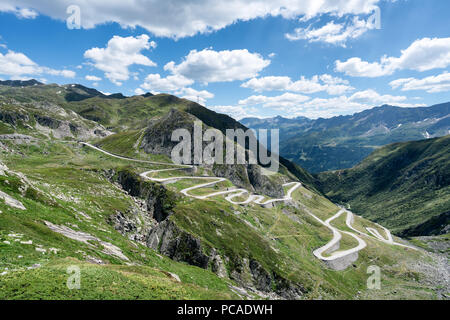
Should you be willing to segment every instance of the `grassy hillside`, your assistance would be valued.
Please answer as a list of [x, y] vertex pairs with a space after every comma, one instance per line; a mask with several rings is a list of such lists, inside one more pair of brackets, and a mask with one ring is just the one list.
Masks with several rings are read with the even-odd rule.
[[429, 235], [435, 235], [441, 233], [449, 223], [450, 205], [450, 136], [439, 138], [413, 142], [392, 144], [377, 150], [360, 164], [351, 169], [322, 173], [318, 175], [321, 190], [333, 201], [349, 205], [353, 211], [373, 221], [378, 222], [391, 229], [397, 234], [406, 236]]
[[[212, 272], [211, 266], [205, 269], [174, 261], [119, 232], [110, 218], [120, 212], [131, 219], [136, 216], [135, 199], [107, 180], [104, 175], [107, 170], [119, 171], [123, 168], [138, 173], [152, 168], [145, 165], [115, 159], [74, 144], [55, 141], [42, 141], [35, 145], [16, 145], [6, 142], [15, 152], [0, 155], [10, 171], [0, 180], [0, 190], [21, 201], [27, 210], [14, 209], [0, 201], [0, 244], [1, 248], [0, 271], [6, 273], [0, 277], [1, 298], [19, 299], [217, 299], [240, 298], [229, 288], [239, 285], [227, 277], [239, 274], [243, 279], [252, 278], [246, 262], [256, 260], [264, 269], [302, 287], [304, 298], [356, 298], [361, 291], [369, 296], [382, 293], [366, 291], [366, 270], [375, 258], [387, 273], [383, 280], [383, 295], [392, 296], [396, 287], [396, 297], [430, 299], [436, 296], [425, 283], [413, 282], [414, 279], [426, 279], [425, 275], [416, 272], [412, 266], [417, 259], [429, 259], [421, 254], [369, 240], [369, 250], [362, 253], [354, 268], [341, 272], [330, 270], [312, 255], [312, 250], [327, 243], [331, 236], [330, 232], [311, 218], [304, 210], [310, 210], [325, 219], [335, 214], [340, 209], [321, 196], [303, 188], [294, 196], [305, 209], [286, 206], [268, 208], [252, 205], [243, 207], [232, 205], [219, 197], [206, 202], [178, 196], [171, 220], [181, 229], [200, 240], [205, 252], [215, 251], [225, 259], [226, 277], [222, 279]], [[68, 238], [48, 228], [46, 221], [94, 236], [99, 240], [83, 242]], [[68, 290], [66, 286], [67, 277], [66, 268], [71, 265], [79, 266], [82, 273], [82, 290]], [[104, 243], [109, 243], [117, 247], [129, 261], [105, 252]], [[412, 267], [408, 272], [398, 267], [399, 260]], [[166, 186], [175, 192], [189, 184]], [[169, 273], [179, 275], [181, 283], [176, 281]], [[18, 176], [14, 172], [24, 174]]]
[[[438, 261], [428, 253], [391, 245], [367, 237], [367, 248], [360, 252], [358, 260], [343, 271], [335, 271], [313, 255], [313, 251], [329, 242], [332, 237], [332, 232], [311, 215], [327, 220], [341, 209], [314, 189], [314, 176], [284, 160], [280, 173], [274, 177], [283, 192], [282, 183], [299, 179], [305, 185], [295, 191], [292, 200], [271, 207], [256, 204], [236, 205], [227, 201], [223, 195], [201, 200], [181, 195], [180, 190], [205, 182], [197, 177], [214, 176], [214, 167], [202, 166], [193, 170], [161, 173], [162, 178], [172, 175], [195, 177], [162, 183], [151, 182], [139, 176], [145, 171], [169, 168], [168, 156], [144, 153], [139, 147], [149, 123], [160, 124], [163, 116], [173, 109], [182, 110], [221, 130], [240, 127], [232, 118], [217, 114], [189, 101], [167, 95], [124, 97], [110, 97], [80, 86], [36, 85], [24, 88], [0, 86], [0, 128], [3, 132], [29, 134], [27, 139], [17, 135], [0, 137], [0, 299], [244, 299], [267, 298], [304, 299], [345, 299], [376, 298], [433, 299], [441, 297], [442, 287], [438, 287], [439, 279], [428, 271], [439, 267]], [[115, 158], [82, 145], [78, 140], [88, 140], [113, 153], [133, 158], [159, 161], [168, 164], [151, 164]], [[367, 288], [367, 268], [375, 264], [382, 268], [382, 290], [374, 291]], [[78, 266], [81, 272], [81, 290], [67, 290], [68, 266]], [[192, 193], [198, 195], [235, 187], [231, 180]], [[380, 228], [368, 220], [356, 216], [354, 225], [361, 230], [365, 227]], [[73, 133], [75, 121], [84, 130], [94, 134], [85, 138]], [[344, 236], [340, 249], [349, 249], [355, 245], [354, 239]], [[105, 137], [96, 133], [97, 126], [109, 128], [114, 134]], [[335, 227], [345, 230], [342, 220], [335, 220]]]

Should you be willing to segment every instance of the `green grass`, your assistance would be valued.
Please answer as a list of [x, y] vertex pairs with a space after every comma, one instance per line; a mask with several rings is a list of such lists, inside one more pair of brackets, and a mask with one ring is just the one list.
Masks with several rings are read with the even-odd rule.
[[[149, 267], [139, 266], [99, 265], [91, 264], [71, 258], [54, 260], [40, 268], [32, 270], [20, 271], [3, 276], [0, 280], [0, 299], [37, 300], [125, 300], [163, 300], [188, 299], [202, 300], [217, 299], [222, 300], [237, 297], [224, 287], [202, 287], [187, 283], [180, 283], [175, 280], [166, 272]], [[77, 266], [80, 271], [80, 289], [74, 289], [70, 290], [67, 286], [67, 282], [70, 275], [67, 271], [70, 266]]]

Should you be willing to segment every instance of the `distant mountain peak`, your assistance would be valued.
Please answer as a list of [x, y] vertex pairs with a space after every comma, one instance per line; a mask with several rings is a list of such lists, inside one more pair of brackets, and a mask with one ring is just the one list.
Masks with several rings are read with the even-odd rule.
[[0, 79], [0, 85], [6, 86], [17, 87], [26, 87], [31, 86], [42, 85], [44, 84], [34, 79], [29, 79], [31, 80], [11, 80], [1, 81]]

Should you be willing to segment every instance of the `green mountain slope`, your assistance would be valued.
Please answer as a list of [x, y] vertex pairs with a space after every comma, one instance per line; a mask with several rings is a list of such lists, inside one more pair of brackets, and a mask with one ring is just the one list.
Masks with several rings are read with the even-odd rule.
[[322, 173], [318, 175], [321, 190], [331, 199], [337, 202], [350, 205], [353, 211], [373, 221], [378, 222], [391, 229], [397, 234], [405, 236], [432, 235], [448, 232], [450, 209], [450, 136], [414, 142], [392, 144], [377, 150], [360, 164], [351, 169]]
[[[390, 244], [366, 235], [364, 239], [367, 246], [356, 254], [356, 260], [342, 262], [345, 268], [334, 268], [316, 256], [313, 252], [329, 243], [335, 233], [322, 222], [336, 216], [340, 209], [314, 189], [315, 178], [302, 169], [286, 161], [278, 174], [265, 180], [255, 173], [258, 166], [201, 166], [176, 171], [163, 149], [168, 146], [161, 137], [181, 123], [191, 126], [196, 119], [219, 130], [240, 127], [232, 118], [216, 114], [189, 101], [166, 95], [114, 99], [98, 96], [69, 101], [65, 97], [74, 87], [82, 96], [96, 93], [76, 86], [38, 85], [23, 87], [0, 86], [0, 127], [5, 133], [0, 138], [0, 299], [240, 299], [271, 298], [294, 299], [345, 299], [394, 298], [437, 299], [448, 290], [437, 272], [442, 266], [436, 258], [425, 251]], [[281, 191], [283, 197], [289, 192], [284, 183], [300, 181], [304, 184], [292, 192], [292, 198], [273, 204], [259, 204], [255, 201], [244, 204], [233, 204], [222, 194], [203, 199], [199, 197], [240, 187], [269, 201]], [[376, 263], [383, 271], [381, 291], [367, 289], [368, 267]], [[79, 291], [67, 288], [68, 268], [72, 266], [80, 268], [82, 279]], [[350, 250], [359, 245], [353, 236], [344, 233], [336, 251]], [[382, 230], [378, 225], [356, 215], [353, 226], [363, 234], [366, 227]], [[223, 176], [229, 179], [184, 194], [183, 190]], [[350, 232], [341, 216], [331, 223], [334, 229]], [[89, 118], [85, 108], [93, 108], [98, 118]], [[80, 142], [87, 141], [102, 148], [98, 150]], [[244, 194], [234, 200], [244, 202], [248, 196]], [[324, 252], [328, 259], [336, 252]], [[123, 157], [108, 155], [101, 149]], [[408, 245], [401, 239], [395, 238], [396, 242]], [[153, 181], [149, 178], [170, 179]]]

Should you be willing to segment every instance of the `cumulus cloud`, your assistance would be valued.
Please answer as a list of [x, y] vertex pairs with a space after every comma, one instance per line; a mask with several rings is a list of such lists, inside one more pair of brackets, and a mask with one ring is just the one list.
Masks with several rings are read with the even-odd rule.
[[144, 94], [145, 91], [149, 91], [153, 93], [157, 93], [161, 92], [172, 93], [182, 97], [183, 98], [198, 102], [205, 105], [207, 99], [211, 99], [214, 98], [214, 94], [209, 92], [205, 90], [198, 91], [192, 88], [189, 88], [190, 85], [194, 84], [194, 81], [179, 75], [172, 75], [164, 78], [159, 75], [161, 74], [150, 74], [145, 78], [145, 82], [137, 89], [135, 91], [136, 94]]
[[311, 43], [314, 42], [321, 42], [345, 47], [348, 40], [357, 39], [369, 30], [375, 29], [375, 23], [370, 20], [364, 20], [356, 16], [348, 22], [338, 23], [332, 21], [319, 28], [313, 28], [312, 24], [305, 28], [296, 28], [293, 33], [289, 33], [285, 35], [287, 39], [293, 41], [302, 40], [306, 40]]
[[150, 91], [155, 92], [153, 91], [169, 92], [176, 91], [188, 86], [193, 85], [194, 81], [179, 75], [174, 75], [163, 78], [158, 74], [150, 74], [145, 78], [145, 82], [141, 86], [141, 88]]
[[76, 75], [76, 73], [70, 70], [56, 70], [48, 67], [40, 66], [29, 58], [23, 53], [18, 53], [10, 50], [5, 54], [0, 53], [0, 74], [9, 76], [14, 79], [20, 79], [29, 76], [33, 76], [45, 74], [64, 77], [69, 78], [74, 78]]
[[89, 81], [100, 81], [103, 79], [101, 78], [96, 76], [90, 75], [86, 75], [85, 79]]
[[255, 95], [239, 101], [239, 105], [261, 105], [268, 108], [272, 107], [273, 108], [281, 108], [294, 107], [310, 99], [310, 97], [298, 94], [288, 93], [283, 94], [278, 96], [271, 97], [262, 95]]
[[205, 33], [222, 29], [238, 21], [244, 21], [271, 16], [280, 16], [286, 19], [292, 19], [302, 16], [309, 18], [326, 13], [330, 13], [340, 16], [347, 14], [366, 14], [372, 11], [379, 0], [286, 0], [199, 0], [195, 1], [177, 0], [153, 1], [118, 0], [92, 0], [88, 1], [82, 0], [2, 0], [0, 11], [5, 11], [29, 9], [57, 19], [63, 20], [67, 19], [66, 8], [71, 5], [79, 5], [82, 15], [81, 23], [84, 28], [91, 28], [107, 22], [116, 22], [125, 27], [133, 27], [140, 26], [158, 36], [178, 38], [194, 35], [198, 33]]
[[209, 106], [208, 108], [216, 112], [228, 115], [233, 118], [237, 120], [240, 120], [244, 118], [251, 117], [260, 117], [256, 114], [258, 114], [258, 110], [255, 108], [251, 107], [237, 106], [228, 105], [226, 106]]
[[400, 57], [389, 57], [385, 56], [380, 59], [380, 62], [368, 62], [364, 61], [360, 58], [356, 57], [351, 58], [344, 62], [336, 61], [336, 71], [345, 73], [350, 76], [359, 77], [377, 77], [391, 75], [398, 70], [413, 70], [421, 72], [429, 70], [448, 67], [450, 64], [450, 38], [423, 38], [412, 43], [407, 49], [403, 50]]
[[172, 61], [165, 65], [164, 69], [171, 72], [172, 74], [182, 76], [202, 83], [219, 82], [228, 82], [238, 80], [245, 80], [258, 75], [258, 73], [270, 64], [270, 60], [265, 60], [259, 53], [250, 53], [247, 49], [237, 50], [233, 50], [215, 51], [211, 49], [205, 49], [201, 51], [193, 50], [185, 57], [181, 63], [177, 65]]
[[192, 88], [184, 88], [177, 92], [176, 93], [177, 95], [181, 95], [182, 98], [197, 102], [203, 105], [205, 105], [207, 100], [210, 99], [214, 98], [214, 94], [208, 91], [204, 90], [199, 91]]
[[430, 76], [422, 79], [410, 78], [404, 78], [395, 80], [389, 83], [394, 90], [399, 88], [403, 91], [423, 90], [429, 93], [436, 93], [450, 91], [450, 73], [446, 72], [435, 76]]
[[136, 88], [138, 89], [134, 89], [136, 90], [134, 91], [136, 95], [144, 95], [146, 92], [141, 88]]
[[244, 108], [260, 106], [272, 109], [285, 116], [290, 117], [305, 116], [311, 118], [327, 118], [340, 115], [351, 114], [372, 108], [376, 105], [389, 104], [401, 107], [412, 107], [425, 106], [422, 104], [412, 104], [407, 102], [407, 97], [403, 96], [382, 95], [371, 89], [354, 93], [350, 96], [342, 95], [337, 97], [325, 98], [317, 98], [311, 99], [306, 96], [298, 96], [286, 94], [274, 97], [260, 96], [252, 96], [246, 99], [239, 101], [239, 107]]
[[404, 96], [381, 95], [373, 89], [357, 92], [351, 96], [347, 99], [352, 102], [356, 102], [375, 105], [378, 104], [393, 104], [399, 106], [406, 106], [402, 103], [408, 98]]
[[292, 81], [290, 77], [280, 76], [271, 76], [259, 78], [254, 78], [242, 84], [241, 87], [252, 89], [257, 92], [274, 91], [288, 91], [307, 94], [322, 92], [326, 92], [331, 95], [339, 95], [354, 90], [354, 88], [350, 86], [348, 81], [343, 79], [326, 74], [313, 76], [310, 80], [302, 76], [298, 81]]
[[2, 1], [2, 3], [0, 3], [0, 12], [7, 12], [15, 14], [17, 17], [27, 19], [32, 19], [37, 18], [38, 14], [35, 10], [25, 7], [20, 8], [13, 3], [13, 1]]
[[84, 53], [84, 57], [93, 61], [94, 66], [105, 73], [105, 77], [115, 84], [120, 86], [124, 80], [125, 81], [129, 79], [130, 75], [129, 67], [132, 65], [139, 65], [151, 67], [157, 66], [155, 63], [141, 53], [144, 50], [148, 50], [156, 47], [156, 43], [152, 41], [149, 41], [149, 36], [144, 34], [136, 37], [125, 37], [115, 36], [111, 39], [109, 41], [106, 48], [93, 48], [88, 50]]

